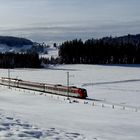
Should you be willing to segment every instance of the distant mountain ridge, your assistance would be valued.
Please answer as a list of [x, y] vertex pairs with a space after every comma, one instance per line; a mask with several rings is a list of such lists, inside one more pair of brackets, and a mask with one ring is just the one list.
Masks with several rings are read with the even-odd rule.
[[43, 53], [47, 52], [45, 48], [45, 44], [43, 42], [42, 44], [34, 42], [28, 39], [24, 38], [9, 36], [0, 36], [0, 52], [3, 53], [7, 52], [18, 53], [30, 52]]
[[[6, 45], [10, 47], [21, 47], [27, 45], [33, 45], [34, 43], [34, 42], [26, 38], [17, 37], [9, 36], [0, 36], [0, 46], [1, 44]], [[138, 42], [136, 41], [140, 41], [140, 34], [133, 35], [130, 34], [126, 35], [118, 37], [104, 37], [100, 39], [107, 40], [113, 39], [114, 41], [116, 40], [125, 41], [127, 42], [128, 40], [134, 42], [132, 41]]]
[[[47, 54], [49, 49], [48, 48], [49, 45], [47, 45], [44, 43], [40, 44], [42, 43], [37, 43], [30, 40], [30, 39], [18, 37], [8, 36], [0, 36], [0, 51], [1, 53], [10, 52], [36, 52], [42, 54]], [[102, 40], [104, 42], [106, 42], [110, 44], [121, 44], [123, 41], [123, 43], [140, 44], [140, 34], [133, 35], [129, 34], [127, 35], [126, 35], [118, 37], [105, 37], [98, 39], [94, 39], [93, 37], [93, 40], [97, 41]], [[92, 40], [92, 39], [88, 39], [91, 40]]]
[[114, 42], [119, 43], [120, 41], [120, 43], [124, 42], [122, 43], [133, 43], [131, 44], [135, 43], [139, 43], [140, 41], [140, 34], [133, 35], [129, 34], [127, 35], [126, 35], [118, 37], [105, 37], [101, 38], [103, 41], [108, 42], [108, 41], [112, 42], [116, 43]]
[[140, 34], [133, 35], [129, 34], [124, 36], [118, 37], [118, 39], [120, 39], [133, 40], [139, 40], [140, 42]]
[[21, 47], [27, 45], [33, 45], [33, 42], [31, 40], [24, 38], [15, 37], [11, 36], [0, 36], [0, 44], [6, 45], [10, 47]]

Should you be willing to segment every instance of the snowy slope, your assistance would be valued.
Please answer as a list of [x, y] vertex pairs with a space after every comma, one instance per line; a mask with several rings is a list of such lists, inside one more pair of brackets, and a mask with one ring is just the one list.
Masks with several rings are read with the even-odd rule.
[[[80, 101], [80, 103], [68, 103], [65, 97], [52, 96], [47, 94], [43, 95], [37, 92], [11, 89], [1, 86], [0, 89], [0, 139], [9, 140], [9, 139], [20, 140], [30, 139], [53, 140], [59, 139], [66, 140], [112, 140], [138, 140], [140, 136], [139, 132], [140, 130], [140, 85], [140, 69], [139, 65], [135, 66], [135, 67], [131, 65], [127, 67], [123, 66], [111, 66], [89, 65], [62, 65], [60, 66], [50, 67], [50, 69], [11, 69], [11, 77], [17, 77], [26, 80], [42, 82], [62, 84], [66, 84], [66, 72], [69, 71], [70, 73], [70, 84], [86, 88], [88, 92], [89, 98], [94, 99], [98, 99], [102, 101], [89, 102], [88, 104], [84, 104], [84, 101]], [[0, 69], [0, 76], [7, 76], [7, 69]], [[112, 106], [115, 105], [115, 108]]]
[[[20, 53], [31, 51], [33, 50], [32, 45], [25, 45], [21, 47], [15, 47], [17, 46], [13, 47], [10, 47], [4, 44], [0, 44], [0, 52], [3, 53], [7, 52]], [[44, 47], [44, 49], [41, 53], [40, 51], [36, 49], [36, 52], [39, 53], [40, 58], [52, 58], [50, 57], [57, 58], [58, 56], [58, 48], [56, 48], [52, 46], [47, 48]], [[47, 51], [47, 55], [46, 53]]]
[[0, 52], [4, 53], [7, 52], [16, 52], [14, 53], [21, 52], [25, 52], [30, 49], [31, 49], [32, 45], [24, 45], [21, 47], [15, 47], [17, 46], [13, 47], [10, 47], [6, 45], [2, 44], [0, 44]]
[[50, 47], [45, 49], [46, 52], [47, 50], [47, 54], [43, 54], [45, 53], [39, 55], [40, 57], [45, 58], [52, 58], [50, 57], [57, 58], [58, 56], [58, 48], [51, 46]]

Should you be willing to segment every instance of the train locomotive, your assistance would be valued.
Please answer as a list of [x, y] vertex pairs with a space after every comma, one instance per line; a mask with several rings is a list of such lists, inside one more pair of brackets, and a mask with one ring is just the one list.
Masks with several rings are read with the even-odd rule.
[[72, 97], [84, 99], [87, 97], [87, 93], [86, 89], [82, 88], [74, 87], [68, 86], [70, 87], [60, 85], [56, 85], [43, 83], [34, 82], [26, 81], [18, 79], [3, 77], [1, 77], [0, 80], [0, 84], [7, 86], [19, 88], [25, 89], [34, 90], [47, 93], [60, 95], [70, 97]]

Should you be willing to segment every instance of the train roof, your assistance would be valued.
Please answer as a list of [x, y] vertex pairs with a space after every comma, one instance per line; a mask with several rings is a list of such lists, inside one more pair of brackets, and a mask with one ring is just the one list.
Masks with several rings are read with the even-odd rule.
[[[38, 86], [43, 85], [47, 87], [47, 86], [50, 87], [54, 88], [55, 87], [62, 89], [63, 88], [64, 89], [68, 89], [68, 87], [60, 84], [51, 84], [45, 83], [35, 82], [27, 81], [15, 78], [1, 77], [1, 79], [9, 80], [9, 79], [14, 81], [14, 80], [18, 82], [19, 81], [23, 83], [27, 83], [33, 85], [37, 85]], [[80, 89], [75, 86], [69, 86], [70, 89], [75, 90]]]

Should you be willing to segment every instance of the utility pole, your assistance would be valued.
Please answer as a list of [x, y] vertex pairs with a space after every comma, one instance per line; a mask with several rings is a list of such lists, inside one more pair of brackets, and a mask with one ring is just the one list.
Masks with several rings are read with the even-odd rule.
[[8, 68], [8, 74], [9, 84], [8, 88], [10, 89], [10, 68]]
[[69, 99], [69, 72], [67, 72], [67, 96], [68, 98], [66, 99]]

